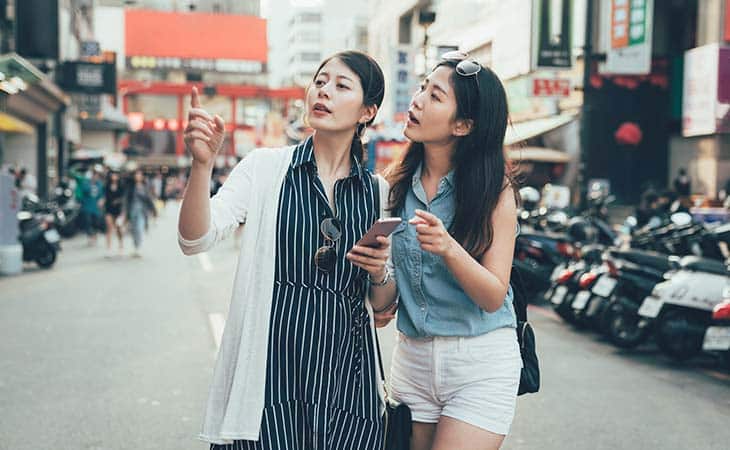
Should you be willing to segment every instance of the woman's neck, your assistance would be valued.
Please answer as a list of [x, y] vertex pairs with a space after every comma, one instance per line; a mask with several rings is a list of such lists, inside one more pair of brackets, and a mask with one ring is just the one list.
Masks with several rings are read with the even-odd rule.
[[422, 175], [428, 178], [441, 179], [447, 175], [452, 169], [452, 157], [454, 149], [454, 143], [450, 143], [438, 144], [434, 143], [424, 144], [424, 157]]
[[350, 172], [350, 152], [354, 130], [347, 130], [340, 132], [324, 132], [318, 131], [313, 134], [314, 154], [319, 175], [328, 178], [341, 178]]

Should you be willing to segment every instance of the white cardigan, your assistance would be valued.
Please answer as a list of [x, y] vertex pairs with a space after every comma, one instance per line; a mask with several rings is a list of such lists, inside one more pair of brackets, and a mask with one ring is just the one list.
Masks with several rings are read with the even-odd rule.
[[[235, 230], [240, 224], [245, 222], [239, 258], [227, 320], [215, 368], [200, 439], [211, 443], [228, 444], [235, 440], [259, 440], [261, 422], [264, 408], [270, 313], [273, 293], [276, 254], [277, 216], [281, 188], [292, 158], [295, 146], [273, 149], [256, 149], [236, 166], [210, 203], [210, 227], [206, 234], [196, 240], [185, 240], [178, 232], [178, 242], [184, 254], [190, 255], [206, 251]], [[383, 178], [379, 176], [381, 217], [385, 217], [383, 208], [386, 204], [389, 187]], [[384, 407], [382, 383], [378, 383], [382, 412]], [[372, 321], [372, 308], [367, 300], [366, 305]], [[376, 363], [376, 375], [380, 373]]]

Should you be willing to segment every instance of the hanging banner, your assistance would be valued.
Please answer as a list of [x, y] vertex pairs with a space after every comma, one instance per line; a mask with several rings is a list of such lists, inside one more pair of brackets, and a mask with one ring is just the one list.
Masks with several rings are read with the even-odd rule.
[[557, 68], [564, 69], [572, 67], [571, 46], [572, 29], [571, 24], [571, 0], [533, 0], [532, 31], [533, 40], [532, 45], [532, 70]]
[[683, 137], [706, 135], [730, 132], [730, 94], [726, 85], [730, 80], [730, 48], [724, 48], [715, 43], [685, 51], [684, 64], [682, 119], [682, 133]]
[[607, 36], [606, 62], [599, 66], [600, 73], [607, 74], [642, 75], [650, 73], [651, 67], [652, 33], [654, 4], [653, 0], [609, 0], [601, 3], [602, 30]]

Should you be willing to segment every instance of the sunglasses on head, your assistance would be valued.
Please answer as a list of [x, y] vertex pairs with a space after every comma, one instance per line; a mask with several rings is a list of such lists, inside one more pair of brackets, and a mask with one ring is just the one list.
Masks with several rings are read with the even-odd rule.
[[316, 251], [313, 260], [315, 267], [322, 272], [330, 273], [334, 270], [337, 256], [336, 245], [341, 236], [341, 225], [339, 220], [335, 218], [325, 218], [320, 225], [320, 230], [325, 240], [325, 244]]
[[482, 67], [479, 63], [472, 59], [469, 59], [469, 55], [467, 53], [459, 51], [451, 51], [442, 55], [440, 59], [447, 61], [457, 62], [455, 69], [458, 74], [462, 76], [472, 76], [478, 74]]

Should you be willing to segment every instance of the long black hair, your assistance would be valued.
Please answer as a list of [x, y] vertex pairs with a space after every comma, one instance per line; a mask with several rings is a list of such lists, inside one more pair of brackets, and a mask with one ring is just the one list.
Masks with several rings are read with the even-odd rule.
[[[444, 66], [452, 69], [450, 83], [454, 90], [457, 106], [454, 120], [471, 120], [473, 124], [470, 133], [458, 138], [452, 160], [455, 175], [456, 205], [454, 219], [448, 232], [477, 260], [491, 247], [494, 232], [491, 219], [503, 190], [512, 185], [517, 200], [511, 166], [505, 156], [504, 141], [508, 120], [508, 107], [506, 94], [502, 83], [493, 71], [483, 66], [475, 76], [460, 76], [455, 69], [457, 61], [442, 61], [434, 69]], [[424, 144], [419, 142], [412, 142], [401, 160], [391, 167], [387, 178], [392, 187], [389, 198], [390, 210], [395, 212], [402, 211], [413, 175], [424, 160]]]
[[[325, 59], [320, 65], [316, 71], [313, 80], [315, 80], [324, 66], [332, 59], [339, 59], [343, 63], [359, 77], [363, 93], [363, 106], [376, 106], [380, 108], [384, 97], [385, 89], [384, 75], [380, 66], [372, 57], [362, 52], [349, 50], [337, 53]], [[371, 125], [375, 117], [364, 124], [358, 124], [357, 128], [353, 136], [351, 147], [351, 154], [359, 161], [363, 161], [365, 154], [365, 150], [361, 138], [367, 126]]]

